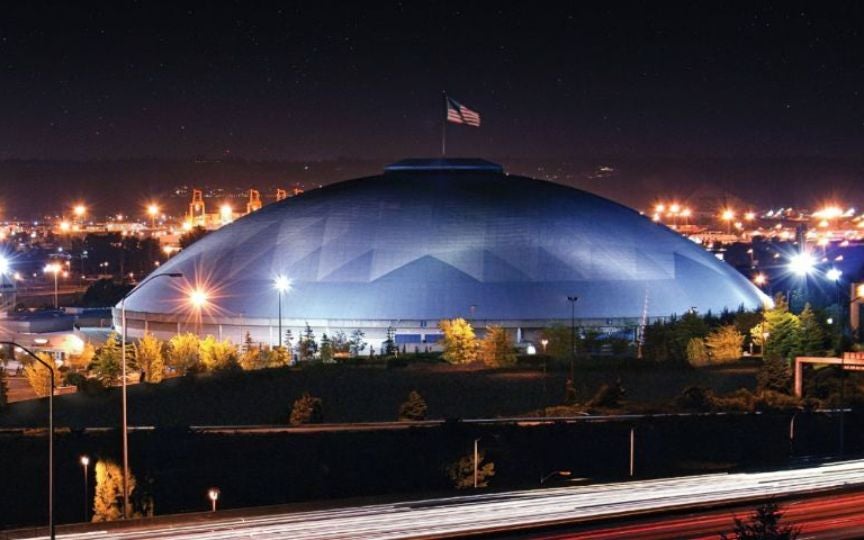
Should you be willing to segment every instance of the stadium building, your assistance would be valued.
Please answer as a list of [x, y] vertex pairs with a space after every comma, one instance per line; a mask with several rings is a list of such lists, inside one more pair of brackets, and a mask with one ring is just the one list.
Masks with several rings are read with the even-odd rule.
[[[129, 336], [151, 332], [162, 338], [187, 330], [242, 342], [247, 331], [254, 341], [277, 344], [280, 325], [298, 337], [308, 322], [318, 336], [362, 329], [377, 351], [391, 327], [398, 343], [413, 348], [439, 340], [438, 320], [460, 316], [469, 319], [478, 330], [492, 324], [508, 327], [519, 341], [533, 341], [541, 328], [556, 324], [570, 325], [573, 312], [578, 326], [633, 332], [652, 320], [696, 309], [700, 312], [759, 308], [765, 298], [746, 278], [689, 240], [633, 210], [590, 193], [551, 182], [506, 174], [500, 165], [476, 159], [403, 160], [385, 168], [384, 174], [337, 183], [271, 204], [211, 233], [173, 258], [153, 273], [167, 279], [147, 278], [126, 301]], [[281, 294], [273, 285], [281, 275], [291, 286]]]

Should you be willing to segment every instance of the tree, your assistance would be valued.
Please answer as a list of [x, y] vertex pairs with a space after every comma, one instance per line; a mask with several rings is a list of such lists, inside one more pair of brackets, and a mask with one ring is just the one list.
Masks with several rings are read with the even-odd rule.
[[[569, 359], [572, 353], [571, 348], [571, 329], [568, 327], [558, 325], [547, 327], [542, 330], [541, 336], [541, 340], [547, 340], [548, 342], [545, 348], [545, 354], [558, 360], [564, 360]], [[580, 348], [579, 336], [576, 336], [576, 347]]]
[[[474, 452], [460, 458], [454, 463], [447, 468], [447, 474], [456, 489], [466, 489], [474, 487]], [[477, 461], [477, 487], [488, 487], [489, 479], [495, 475], [495, 469], [494, 462], [485, 462], [486, 452], [482, 450], [478, 452]]]
[[112, 279], [100, 279], [89, 286], [81, 298], [79, 304], [84, 307], [100, 307], [116, 305], [133, 287], [130, 283], [125, 283], [117, 282]]
[[731, 537], [724, 534], [720, 535], [723, 540], [794, 540], [798, 538], [801, 532], [800, 528], [792, 525], [781, 525], [783, 514], [775, 503], [767, 503], [757, 507], [749, 522], [745, 522], [738, 517], [734, 517], [734, 528]]
[[332, 363], [334, 356], [332, 344], [330, 339], [326, 333], [322, 334], [320, 349], [320, 358], [323, 363]]
[[[46, 397], [51, 395], [51, 379], [50, 372], [45, 366], [31, 358], [26, 364], [24, 368], [24, 374], [35, 394], [39, 397]], [[37, 352], [36, 354], [39, 358], [52, 367], [54, 374], [56, 383], [59, 383], [59, 375], [54, 358], [50, 354], [43, 352]]]
[[763, 363], [757, 375], [757, 388], [761, 391], [766, 390], [785, 393], [789, 393], [792, 376], [788, 360], [775, 352], [769, 352], [763, 358]]
[[158, 383], [162, 381], [164, 374], [164, 365], [163, 342], [148, 332], [143, 337], [139, 339], [135, 345], [136, 353], [136, 359], [138, 366], [142, 371], [144, 376], [144, 381], [154, 383]]
[[515, 351], [506, 330], [500, 326], [488, 326], [485, 337], [479, 343], [479, 357], [487, 366], [500, 367], [505, 367], [515, 365], [517, 359]]
[[409, 394], [407, 400], [400, 405], [399, 410], [399, 420], [416, 421], [425, 420], [427, 411], [427, 405], [420, 393], [413, 389]]
[[467, 364], [475, 361], [477, 357], [477, 342], [474, 331], [470, 323], [462, 318], [456, 318], [450, 320], [446, 319], [439, 322], [439, 327], [443, 334], [443, 343], [444, 347], [443, 358], [451, 363], [458, 364]]
[[290, 416], [290, 425], [316, 424], [323, 422], [323, 404], [321, 399], [313, 396], [307, 392], [294, 402]]
[[765, 345], [765, 354], [776, 354], [787, 359], [798, 354], [800, 347], [800, 323], [799, 318], [789, 311], [789, 307], [785, 297], [781, 294], [776, 294], [774, 301], [774, 307], [765, 311], [764, 316], [764, 331], [768, 333], [768, 338]]
[[204, 227], [200, 226], [196, 226], [184, 234], [179, 238], [179, 244], [182, 249], [185, 249], [204, 237], [209, 233]]
[[199, 344], [199, 354], [200, 360], [207, 371], [217, 371], [235, 368], [238, 364], [236, 347], [227, 339], [219, 341], [213, 336], [208, 336]]
[[243, 344], [242, 353], [245, 354], [255, 350], [254, 343], [251, 336], [250, 332], [246, 331], [244, 336], [244, 340]]
[[744, 337], [735, 326], [730, 324], [718, 328], [709, 333], [705, 340], [705, 344], [712, 364], [738, 361], [741, 357]]
[[8, 401], [8, 386], [6, 378], [7, 375], [6, 371], [5, 362], [0, 361], [0, 411], [7, 405]]
[[197, 335], [189, 333], [175, 335], [169, 340], [168, 349], [168, 362], [169, 366], [178, 373], [182, 374], [197, 371], [200, 359], [199, 352], [200, 341]]
[[352, 356], [359, 356], [362, 351], [366, 348], [367, 344], [365, 340], [365, 332], [358, 328], [353, 331], [348, 342], [349, 351]]
[[76, 355], [69, 355], [68, 358], [69, 367], [76, 370], [81, 371], [87, 370], [95, 357], [96, 349], [90, 341], [84, 343], [81, 353]]
[[395, 341], [395, 328], [392, 326], [388, 326], [386, 330], [386, 338], [382, 344], [382, 354], [388, 356], [394, 355], [398, 353], [398, 347]]
[[816, 315], [812, 309], [809, 303], [807, 303], [799, 316], [800, 328], [800, 352], [805, 356], [822, 356], [825, 352], [825, 333]]
[[705, 341], [703, 338], [695, 337], [690, 339], [687, 346], [687, 359], [690, 364], [695, 367], [700, 367], [710, 364], [709, 360], [708, 351], [705, 345]]
[[301, 361], [310, 361], [314, 359], [318, 348], [315, 335], [307, 321], [304, 332], [299, 341], [298, 346], [299, 357]]
[[104, 344], [97, 349], [93, 360], [91, 364], [91, 370], [97, 379], [99, 379], [105, 386], [109, 386], [119, 381], [122, 374], [122, 355], [119, 337], [116, 333], [112, 332], [108, 336]]
[[283, 346], [289, 351], [293, 351], [293, 345], [294, 337], [291, 328], [286, 328], [284, 332], [283, 339]]
[[[95, 466], [95, 473], [96, 481], [92, 522], [116, 521], [122, 517], [123, 493], [123, 471], [114, 461], [99, 459]], [[134, 475], [130, 474], [127, 487], [131, 497], [136, 484]]]
[[331, 344], [335, 354], [347, 354], [350, 352], [350, 348], [347, 336], [344, 331], [338, 329], [331, 339]]

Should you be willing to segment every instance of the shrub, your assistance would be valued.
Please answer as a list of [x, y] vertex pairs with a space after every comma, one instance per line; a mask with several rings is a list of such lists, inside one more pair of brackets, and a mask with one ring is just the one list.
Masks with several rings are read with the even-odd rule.
[[237, 367], [238, 363], [237, 358], [237, 348], [228, 339], [220, 341], [212, 336], [208, 336], [199, 344], [199, 354], [201, 362], [208, 371], [217, 371], [231, 369]]
[[477, 342], [474, 331], [470, 323], [462, 318], [451, 319], [453, 320], [446, 319], [439, 322], [439, 327], [443, 334], [444, 359], [453, 364], [465, 364], [474, 362], [477, 358]]
[[699, 337], [695, 337], [690, 339], [687, 345], [687, 359], [690, 364], [695, 367], [702, 367], [709, 364], [709, 358], [704, 339]]
[[620, 406], [620, 401], [625, 392], [619, 380], [612, 384], [602, 384], [590, 401], [586, 404], [590, 407], [595, 407], [614, 408]]
[[705, 345], [708, 351], [710, 358], [712, 364], [735, 362], [741, 358], [744, 336], [738, 331], [734, 325], [725, 325], [709, 333], [705, 340]]
[[[474, 487], [474, 457], [473, 452], [462, 457], [447, 467], [447, 474], [456, 489], [465, 489]], [[488, 487], [489, 479], [495, 475], [495, 466], [493, 462], [485, 462], [485, 451], [479, 451], [478, 456], [477, 479], [477, 487]]]
[[708, 412], [714, 409], [714, 401], [713, 392], [709, 389], [698, 386], [688, 386], [674, 399], [673, 404], [675, 408], [686, 411], [703, 412]]
[[168, 363], [170, 367], [180, 374], [184, 374], [197, 371], [199, 364], [199, 349], [200, 341], [197, 335], [189, 333], [175, 335], [169, 340], [168, 355]]
[[323, 416], [322, 399], [312, 396], [308, 393], [304, 393], [301, 397], [294, 402], [290, 416], [290, 425], [316, 424], [323, 422]]
[[399, 420], [418, 421], [425, 420], [427, 411], [427, 404], [419, 392], [412, 390], [409, 394], [407, 400], [399, 406]]
[[506, 367], [515, 365], [517, 357], [513, 346], [508, 336], [506, 329], [499, 326], [488, 326], [486, 336], [479, 342], [479, 356], [481, 361], [488, 366], [497, 367]]

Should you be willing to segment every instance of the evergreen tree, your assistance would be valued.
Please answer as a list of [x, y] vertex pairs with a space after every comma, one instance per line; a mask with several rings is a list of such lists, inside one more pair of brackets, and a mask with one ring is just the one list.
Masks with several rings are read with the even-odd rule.
[[464, 364], [474, 362], [477, 357], [477, 342], [474, 331], [470, 323], [462, 318], [457, 318], [450, 320], [447, 319], [440, 321], [439, 326], [443, 334], [443, 343], [444, 347], [443, 358], [451, 363], [458, 364]]
[[[116, 521], [122, 517], [123, 495], [123, 470], [113, 461], [99, 459], [95, 466], [95, 473], [96, 481], [92, 522]], [[127, 487], [131, 497], [135, 487], [135, 476], [130, 474]]]
[[0, 361], [0, 411], [7, 405], [8, 401], [8, 384], [6, 378], [7, 376], [5, 362]]
[[425, 420], [427, 411], [427, 405], [420, 393], [413, 389], [409, 394], [407, 400], [400, 405], [399, 410], [399, 420], [418, 421]]
[[763, 358], [763, 364], [757, 374], [757, 388], [760, 390], [767, 390], [785, 393], [789, 393], [792, 376], [788, 360], [775, 352], [769, 352]]
[[349, 350], [352, 356], [359, 356], [361, 352], [365, 350], [367, 344], [365, 340], [365, 332], [358, 328], [353, 331], [348, 342]]
[[293, 351], [293, 345], [294, 337], [291, 328], [286, 328], [283, 335], [283, 346], [289, 351]]
[[382, 354], [389, 356], [397, 354], [398, 350], [395, 340], [395, 330], [392, 325], [387, 327], [386, 334], [386, 338], [382, 345]]
[[295, 401], [292, 408], [289, 421], [291, 425], [315, 424], [323, 422], [323, 404], [321, 399], [312, 396], [307, 392]]
[[489, 326], [485, 336], [479, 343], [479, 358], [488, 366], [499, 367], [503, 367], [515, 365], [517, 359], [514, 347], [510, 340], [505, 329], [499, 326]]
[[775, 503], [767, 503], [758, 507], [748, 523], [737, 517], [734, 518], [734, 527], [732, 536], [721, 534], [721, 540], [796, 540], [800, 534], [800, 528], [790, 525], [781, 525], [783, 514]]
[[327, 363], [332, 363], [334, 360], [334, 355], [333, 350], [332, 343], [329, 337], [325, 332], [322, 335], [320, 347], [320, 357], [322, 362]]
[[799, 316], [800, 326], [800, 352], [805, 356], [820, 356], [824, 355], [825, 349], [825, 334], [821, 325], [809, 303], [807, 303]]
[[788, 303], [782, 294], [777, 294], [774, 300], [774, 307], [765, 311], [765, 331], [769, 334], [765, 346], [765, 354], [776, 354], [787, 359], [797, 355], [800, 350], [800, 322], [797, 316], [790, 312]]
[[251, 336], [251, 333], [247, 330], [244, 336], [244, 341], [243, 348], [242, 352], [245, 354], [255, 350], [254, 343]]
[[99, 379], [105, 386], [109, 386], [119, 381], [122, 373], [122, 369], [121, 365], [122, 359], [119, 337], [116, 333], [112, 332], [108, 336], [104, 344], [96, 350], [91, 369], [97, 379]]
[[318, 348], [315, 335], [312, 329], [308, 323], [306, 323], [305, 329], [298, 345], [299, 356], [301, 361], [312, 361], [315, 357]]

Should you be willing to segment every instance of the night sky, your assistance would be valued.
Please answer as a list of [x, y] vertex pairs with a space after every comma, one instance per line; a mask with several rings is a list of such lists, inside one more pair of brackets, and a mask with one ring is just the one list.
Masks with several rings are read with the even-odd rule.
[[440, 145], [441, 89], [484, 115], [482, 129], [451, 128], [451, 147], [456, 154], [521, 158], [580, 156], [794, 156], [847, 157], [859, 154], [864, 142], [864, 4], [850, 3], [656, 2], [520, 2], [430, 3], [309, 2], [298, 3], [216, 2], [196, 4], [137, 2], [76, 3], [23, 2], [5, 6], [0, 28], [0, 158], [97, 159], [148, 156], [174, 158], [226, 156], [256, 160], [435, 155]]

